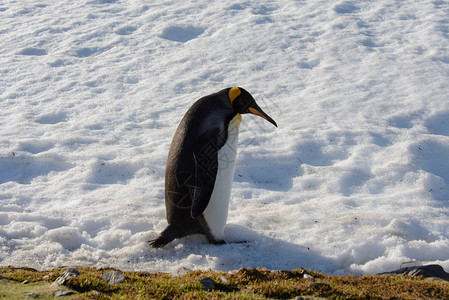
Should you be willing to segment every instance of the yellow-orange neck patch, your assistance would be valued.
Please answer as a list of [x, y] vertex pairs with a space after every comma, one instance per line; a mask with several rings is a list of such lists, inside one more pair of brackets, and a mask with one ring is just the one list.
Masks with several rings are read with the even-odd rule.
[[232, 87], [229, 92], [229, 98], [231, 102], [232, 104], [234, 100], [241, 94], [241, 90], [237, 87]]

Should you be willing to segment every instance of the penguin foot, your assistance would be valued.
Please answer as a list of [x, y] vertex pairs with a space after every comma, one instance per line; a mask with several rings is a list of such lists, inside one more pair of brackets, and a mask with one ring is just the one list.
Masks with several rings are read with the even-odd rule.
[[220, 245], [227, 244], [227, 242], [223, 240], [211, 240], [213, 241], [208, 241], [211, 243], [215, 245]]
[[164, 236], [164, 231], [157, 239], [151, 240], [148, 241], [150, 247], [151, 246], [153, 248], [162, 248], [173, 240], [175, 239], [169, 236], [165, 235]]
[[153, 240], [149, 240], [148, 242], [150, 247], [155, 248], [161, 248], [165, 246], [165, 245], [169, 243], [169, 242], [166, 241], [161, 237], [158, 238]]
[[223, 240], [215, 240], [213, 241], [209, 241], [210, 243], [215, 245], [230, 244], [246, 244], [251, 242], [249, 241], [244, 241], [246, 240], [238, 241], [233, 241], [227, 242]]
[[170, 225], [165, 228], [157, 239], [152, 240], [148, 241], [149, 245], [150, 246], [154, 248], [161, 248], [172, 241], [176, 238], [180, 237], [179, 235], [173, 226]]
[[228, 243], [230, 244], [243, 244], [250, 243], [250, 241], [247, 241], [244, 240], [240, 241], [234, 241]]

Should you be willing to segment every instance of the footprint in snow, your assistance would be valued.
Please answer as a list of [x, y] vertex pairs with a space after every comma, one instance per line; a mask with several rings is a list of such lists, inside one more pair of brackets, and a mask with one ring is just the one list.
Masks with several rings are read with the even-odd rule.
[[36, 139], [37, 140], [32, 140], [26, 141], [19, 143], [19, 150], [28, 152], [32, 154], [36, 154], [44, 152], [54, 147], [54, 144], [51, 142], [38, 140]]
[[364, 185], [372, 176], [372, 175], [362, 170], [354, 169], [349, 169], [339, 174], [339, 182], [340, 192], [345, 196], [350, 196], [358, 192], [358, 189]]
[[40, 56], [47, 55], [47, 51], [44, 49], [29, 47], [31, 48], [25, 48], [20, 51], [17, 53], [18, 55], [35, 56]]
[[239, 4], [234, 4], [229, 7], [228, 9], [231, 10], [244, 10], [246, 8], [246, 4], [238, 3]]
[[414, 123], [413, 122], [416, 118], [417, 116], [414, 114], [410, 115], [400, 115], [390, 118], [389, 122], [391, 126], [398, 128], [405, 129], [410, 129], [414, 127]]
[[312, 69], [317, 66], [319, 65], [320, 61], [318, 60], [312, 60], [308, 61], [302, 61], [298, 63], [298, 66], [302, 69]]
[[323, 141], [306, 141], [301, 143], [296, 147], [296, 151], [298, 154], [298, 158], [302, 164], [305, 164], [313, 166], [330, 166], [334, 164], [339, 161], [347, 159], [348, 155], [340, 146], [336, 145], [330, 145]]
[[252, 8], [252, 13], [255, 15], [267, 15], [274, 11], [275, 9], [276, 8], [264, 5], [259, 5], [261, 6], [256, 6]]
[[191, 26], [191, 25], [182, 26], [176, 25], [172, 25], [174, 26], [169, 26], [164, 29], [159, 37], [172, 41], [180, 42], [184, 43], [188, 41], [196, 38], [204, 32], [205, 30], [204, 28]]
[[118, 1], [116, 0], [95, 0], [89, 3], [94, 4], [112, 4]]
[[67, 114], [64, 112], [59, 112], [55, 113], [45, 114], [38, 117], [35, 121], [36, 122], [40, 124], [56, 124], [61, 122], [65, 122], [67, 119]]
[[334, 11], [337, 13], [342, 14], [347, 14], [354, 13], [360, 10], [361, 9], [352, 2], [344, 2], [340, 4], [338, 4], [334, 7]]
[[449, 64], [449, 56], [443, 56], [439, 57], [434, 57], [431, 59], [435, 62], [438, 62], [446, 64]]
[[434, 134], [438, 135], [449, 136], [449, 111], [445, 111], [435, 115], [431, 117], [427, 120], [425, 124], [429, 131]]
[[52, 62], [48, 63], [48, 65], [55, 68], [58, 67], [62, 67], [67, 65], [74, 64], [71, 62], [66, 60], [60, 59], [58, 59]]
[[126, 26], [124, 27], [123, 27], [117, 30], [115, 33], [119, 35], [129, 35], [133, 33], [133, 32], [137, 30], [137, 28], [133, 26]]
[[440, 8], [445, 4], [445, 1], [432, 1], [432, 3], [435, 7]]
[[113, 47], [109, 46], [107, 47], [88, 47], [77, 49], [73, 54], [73, 56], [81, 58], [89, 57], [97, 54], [101, 54], [101, 53], [106, 51]]
[[364, 46], [370, 48], [381, 47], [381, 45], [376, 43], [377, 42], [374, 42], [371, 38], [367, 38], [363, 40], [362, 39], [361, 44]]

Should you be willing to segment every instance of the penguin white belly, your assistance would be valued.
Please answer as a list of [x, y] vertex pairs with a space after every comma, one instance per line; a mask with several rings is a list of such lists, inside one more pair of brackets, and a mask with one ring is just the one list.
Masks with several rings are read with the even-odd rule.
[[203, 213], [205, 219], [213, 236], [217, 240], [223, 240], [224, 230], [226, 224], [232, 185], [234, 174], [237, 151], [239, 127], [242, 119], [240, 114], [238, 114], [230, 121], [228, 128], [228, 137], [226, 142], [222, 148], [218, 152], [218, 170], [212, 194], [208, 205]]

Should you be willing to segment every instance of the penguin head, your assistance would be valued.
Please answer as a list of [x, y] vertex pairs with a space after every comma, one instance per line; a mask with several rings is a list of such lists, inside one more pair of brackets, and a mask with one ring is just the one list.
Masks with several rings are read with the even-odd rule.
[[250, 113], [259, 116], [263, 118], [277, 127], [276, 122], [263, 111], [257, 104], [251, 94], [242, 88], [237, 87], [233, 87], [229, 89], [228, 95], [234, 110], [236, 113], [243, 114]]

